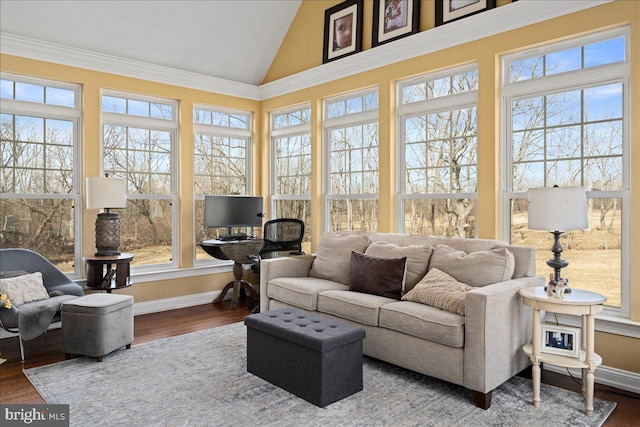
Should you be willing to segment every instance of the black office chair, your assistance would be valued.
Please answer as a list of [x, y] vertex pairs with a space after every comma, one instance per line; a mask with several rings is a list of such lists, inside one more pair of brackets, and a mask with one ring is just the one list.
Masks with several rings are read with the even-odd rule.
[[303, 221], [293, 218], [280, 218], [268, 221], [264, 224], [263, 235], [264, 243], [257, 256], [249, 256], [251, 260], [257, 261], [249, 267], [255, 273], [260, 274], [260, 260], [286, 255], [303, 255], [302, 244], [305, 226]]

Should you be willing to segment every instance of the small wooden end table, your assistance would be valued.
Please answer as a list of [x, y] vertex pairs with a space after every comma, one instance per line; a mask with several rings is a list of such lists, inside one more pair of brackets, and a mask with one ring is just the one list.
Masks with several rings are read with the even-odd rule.
[[[595, 328], [595, 320], [594, 315], [603, 311], [603, 305], [607, 299], [602, 295], [593, 292], [577, 290], [573, 287], [571, 293], [564, 295], [564, 299], [559, 299], [548, 296], [543, 287], [530, 287], [519, 290], [525, 304], [533, 309], [533, 332], [532, 343], [524, 345], [523, 349], [530, 358], [533, 365], [532, 369], [533, 385], [533, 401], [535, 408], [540, 406], [540, 384], [541, 374], [540, 363], [548, 363], [558, 366], [582, 369], [582, 392], [585, 399], [586, 414], [590, 417], [593, 413], [594, 376], [595, 369], [602, 363], [602, 359], [594, 350]], [[578, 358], [541, 352], [541, 333], [540, 314], [541, 310], [557, 313], [582, 316], [580, 356]]]
[[86, 257], [82, 259], [87, 264], [87, 288], [98, 290], [103, 290], [110, 294], [115, 289], [125, 288], [130, 286], [130, 263], [133, 259], [135, 255], [128, 253], [122, 253], [119, 255]]
[[217, 304], [221, 302], [229, 291], [232, 290], [231, 309], [236, 309], [238, 305], [241, 289], [248, 291], [253, 301], [258, 300], [259, 297], [256, 291], [250, 283], [244, 279], [244, 265], [256, 262], [246, 257], [249, 255], [257, 255], [263, 244], [263, 239], [251, 239], [235, 241], [222, 241], [215, 239], [200, 241], [201, 248], [211, 256], [223, 260], [234, 260], [233, 270], [234, 280], [228, 283], [217, 298], [213, 300], [212, 304]]

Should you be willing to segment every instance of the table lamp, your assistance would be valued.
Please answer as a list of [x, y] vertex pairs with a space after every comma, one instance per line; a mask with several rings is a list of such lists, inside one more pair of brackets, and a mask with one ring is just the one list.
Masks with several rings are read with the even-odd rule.
[[96, 256], [103, 256], [120, 255], [119, 247], [120, 245], [120, 219], [117, 213], [113, 213], [109, 212], [110, 209], [119, 208], [126, 208], [127, 203], [126, 182], [124, 179], [107, 177], [86, 177], [86, 197], [87, 209], [105, 209], [106, 212], [98, 213], [95, 226], [96, 236]]
[[[554, 280], [559, 282], [561, 269], [569, 265], [568, 261], [560, 257], [563, 251], [559, 239], [561, 234], [565, 231], [584, 229], [588, 228], [586, 192], [584, 187], [562, 187], [556, 186], [552, 187], [528, 189], [528, 228], [532, 230], [543, 230], [550, 231], [554, 236], [554, 243], [551, 249], [555, 257], [547, 261], [547, 265], [554, 269]], [[565, 293], [571, 292], [570, 288], [566, 287]]]

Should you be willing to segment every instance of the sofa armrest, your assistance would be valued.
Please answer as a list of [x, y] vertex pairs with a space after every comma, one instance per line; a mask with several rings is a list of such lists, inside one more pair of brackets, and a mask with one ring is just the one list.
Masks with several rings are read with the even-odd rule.
[[268, 310], [268, 304], [267, 289], [269, 281], [281, 277], [307, 277], [314, 259], [314, 255], [302, 255], [302, 256], [261, 259], [260, 270], [260, 311], [264, 313]]
[[466, 294], [466, 309], [464, 360], [464, 385], [469, 389], [483, 393], [489, 392], [529, 365], [529, 359], [522, 350], [523, 345], [530, 342], [532, 331], [532, 311], [522, 303], [519, 290], [526, 287], [544, 285], [544, 278], [534, 276], [514, 279], [475, 289]]

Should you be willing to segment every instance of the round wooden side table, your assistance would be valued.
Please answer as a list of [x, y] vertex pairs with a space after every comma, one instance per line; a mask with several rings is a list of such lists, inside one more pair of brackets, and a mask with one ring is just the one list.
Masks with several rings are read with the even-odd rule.
[[87, 266], [87, 287], [91, 289], [100, 290], [104, 290], [109, 294], [115, 289], [125, 288], [131, 285], [130, 280], [130, 263], [133, 259], [135, 255], [128, 253], [121, 253], [120, 255], [106, 256], [96, 256], [82, 258]]
[[[586, 415], [591, 416], [593, 411], [594, 375], [595, 370], [602, 362], [602, 358], [594, 352], [595, 322], [594, 315], [603, 311], [603, 305], [607, 299], [602, 295], [592, 292], [578, 290], [572, 287], [572, 292], [564, 295], [564, 299], [559, 299], [548, 296], [543, 287], [530, 287], [519, 290], [525, 304], [533, 309], [533, 330], [532, 343], [524, 345], [523, 349], [530, 358], [533, 365], [532, 369], [533, 385], [533, 402], [535, 407], [539, 407], [540, 401], [540, 380], [541, 374], [540, 363], [548, 363], [558, 366], [582, 369], [582, 392], [585, 399]], [[580, 315], [582, 320], [579, 356], [577, 357], [541, 352], [541, 333], [540, 314], [541, 310], [557, 313], [575, 315]]]

